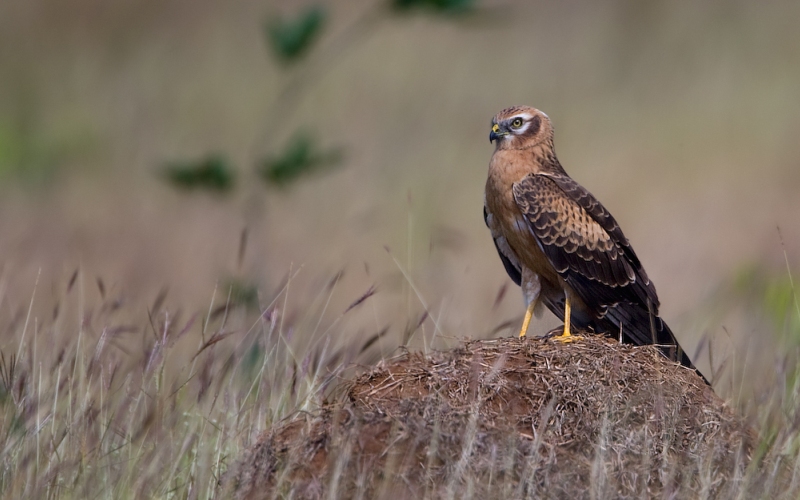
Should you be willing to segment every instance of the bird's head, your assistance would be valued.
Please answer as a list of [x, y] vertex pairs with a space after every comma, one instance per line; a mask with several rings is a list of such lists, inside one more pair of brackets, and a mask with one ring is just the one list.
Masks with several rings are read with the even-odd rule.
[[514, 106], [501, 111], [493, 118], [491, 123], [490, 142], [496, 142], [496, 149], [527, 149], [548, 141], [552, 141], [553, 129], [549, 117], [543, 112], [529, 106]]

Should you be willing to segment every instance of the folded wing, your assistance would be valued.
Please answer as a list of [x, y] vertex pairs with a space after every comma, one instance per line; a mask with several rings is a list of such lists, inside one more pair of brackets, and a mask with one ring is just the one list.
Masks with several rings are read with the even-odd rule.
[[675, 339], [658, 316], [658, 299], [654, 288], [628, 241], [612, 216], [591, 194], [567, 176], [535, 174], [529, 174], [513, 186], [514, 198], [537, 242], [552, 266], [584, 303], [595, 320], [594, 326], [605, 333], [615, 334], [621, 329], [626, 340], [639, 345], [657, 343], [676, 344]]

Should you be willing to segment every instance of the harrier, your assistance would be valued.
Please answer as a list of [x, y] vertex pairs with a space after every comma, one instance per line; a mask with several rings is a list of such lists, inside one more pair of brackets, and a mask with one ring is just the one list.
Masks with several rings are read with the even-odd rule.
[[543, 305], [564, 322], [563, 332], [557, 339], [571, 342], [571, 328], [575, 327], [617, 337], [636, 345], [657, 344], [667, 357], [693, 369], [691, 361], [678, 344], [671, 330], [658, 315], [659, 302], [655, 288], [615, 219], [596, 198], [567, 174], [556, 157], [553, 144], [553, 128], [547, 114], [530, 107], [518, 106], [505, 109], [493, 118], [489, 140], [497, 145], [490, 162], [485, 192], [484, 217], [504, 266], [512, 280], [521, 287], [527, 307], [519, 337], [525, 336], [533, 313], [539, 316]]

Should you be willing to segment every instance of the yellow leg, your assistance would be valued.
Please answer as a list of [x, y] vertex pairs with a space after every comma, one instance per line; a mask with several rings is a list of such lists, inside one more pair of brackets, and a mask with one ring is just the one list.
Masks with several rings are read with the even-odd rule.
[[526, 311], [522, 326], [519, 336], [521, 338], [525, 337], [532, 317], [533, 311], [536, 305], [537, 300], [533, 300], [529, 305], [526, 310]]
[[566, 343], [571, 342], [574, 338], [571, 334], [570, 330], [571, 312], [571, 306], [569, 298], [567, 294], [565, 304], [564, 329], [562, 335], [555, 337], [555, 339]]

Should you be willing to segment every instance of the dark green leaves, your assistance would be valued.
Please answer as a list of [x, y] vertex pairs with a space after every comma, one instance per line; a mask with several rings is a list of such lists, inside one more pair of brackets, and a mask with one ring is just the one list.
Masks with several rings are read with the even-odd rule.
[[254, 285], [244, 281], [235, 279], [231, 279], [228, 284], [229, 290], [229, 303], [233, 306], [243, 306], [249, 309], [258, 310], [258, 288]]
[[163, 170], [163, 175], [171, 184], [184, 189], [202, 189], [219, 192], [227, 192], [233, 187], [235, 172], [226, 159], [218, 155], [209, 155], [205, 159], [169, 164]]
[[336, 166], [342, 159], [341, 151], [337, 149], [325, 151], [320, 150], [313, 139], [308, 134], [300, 133], [293, 137], [281, 156], [265, 159], [259, 169], [259, 172], [264, 179], [271, 184], [283, 187], [303, 175]]
[[312, 6], [294, 20], [288, 20], [276, 18], [268, 22], [266, 26], [267, 39], [278, 58], [286, 62], [292, 62], [304, 54], [318, 35], [326, 19], [326, 14], [323, 8], [319, 6]]
[[[298, 133], [290, 141], [281, 154], [263, 160], [257, 168], [259, 175], [270, 184], [280, 187], [284, 187], [301, 177], [311, 173], [324, 171], [338, 165], [342, 158], [341, 150], [337, 149], [322, 150], [313, 138], [305, 133]], [[172, 185], [185, 190], [204, 190], [222, 193], [230, 191], [234, 184], [236, 172], [227, 159], [219, 155], [210, 155], [200, 160], [172, 163], [163, 168], [162, 175]]]
[[443, 13], [459, 13], [468, 11], [475, 4], [474, 0], [392, 0], [392, 6], [400, 10], [409, 10], [415, 8], [429, 8], [435, 11]]
[[[320, 5], [308, 6], [289, 17], [275, 16], [264, 24], [265, 39], [279, 61], [288, 64], [297, 64], [314, 48], [316, 57], [307, 59], [302, 66], [295, 69], [279, 91], [267, 113], [270, 123], [282, 127], [296, 122], [297, 109], [310, 89], [318, 86], [323, 74], [336, 64], [329, 63], [364, 42], [375, 28], [392, 16], [392, 7], [395, 12], [418, 10], [436, 14], [458, 14], [475, 11], [476, 0], [381, 0], [370, 9], [366, 9], [347, 27], [325, 41], [326, 45], [313, 47], [329, 19], [329, 13]], [[295, 134], [283, 150], [261, 160], [257, 159], [256, 172], [270, 185], [284, 187], [309, 174], [325, 171], [341, 163], [342, 158], [341, 149], [323, 149], [308, 135], [301, 132]], [[201, 160], [170, 164], [161, 171], [163, 178], [178, 188], [226, 192], [232, 189], [236, 173], [225, 158], [217, 155], [210, 155]]]

